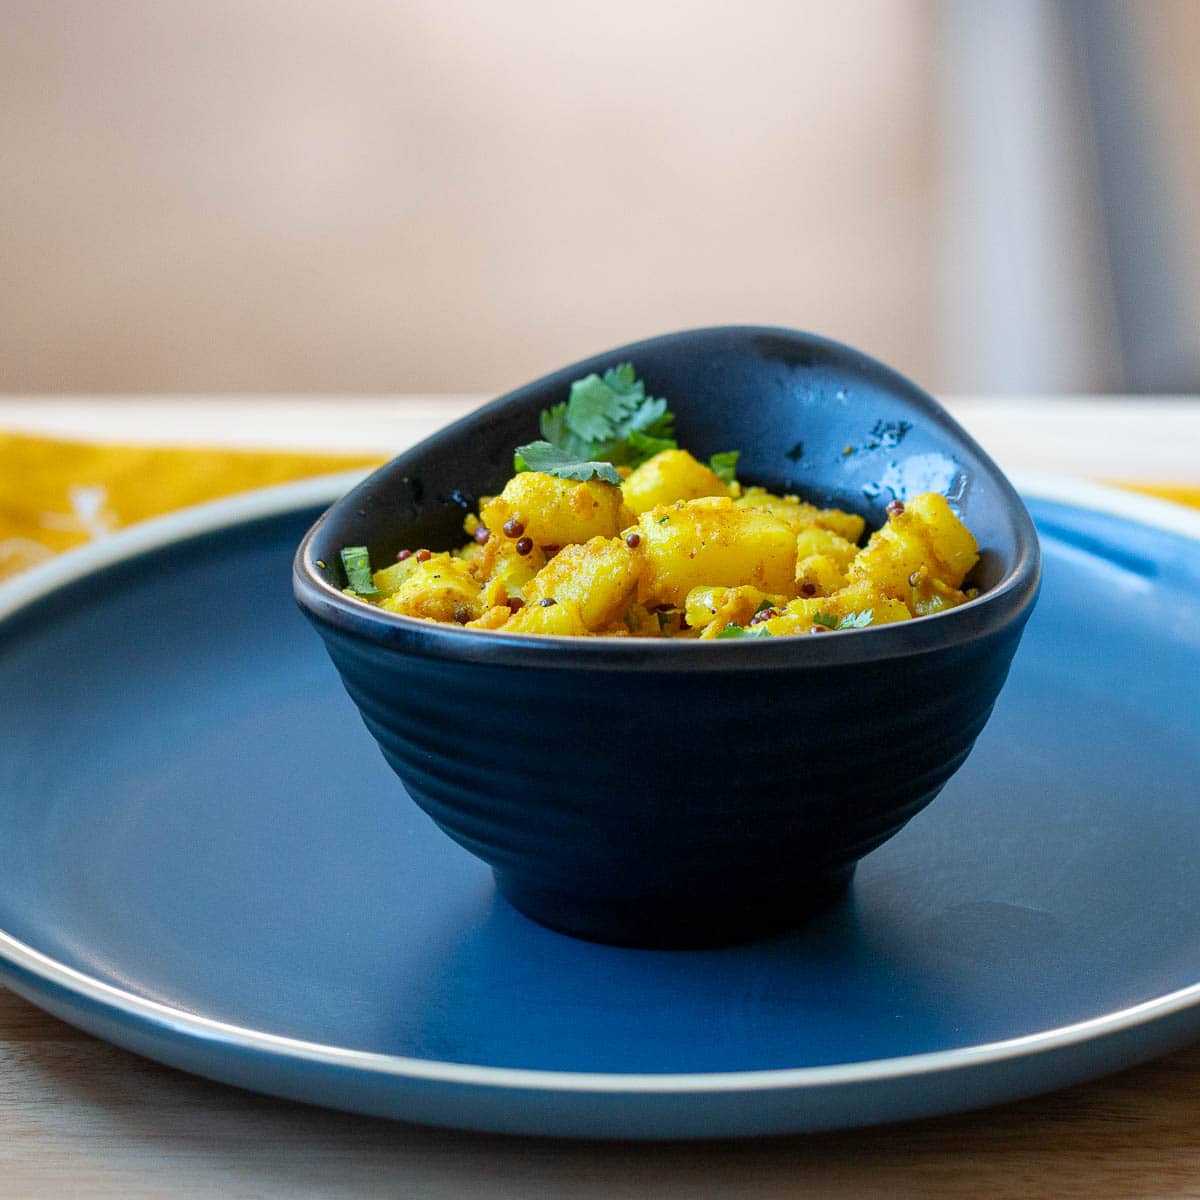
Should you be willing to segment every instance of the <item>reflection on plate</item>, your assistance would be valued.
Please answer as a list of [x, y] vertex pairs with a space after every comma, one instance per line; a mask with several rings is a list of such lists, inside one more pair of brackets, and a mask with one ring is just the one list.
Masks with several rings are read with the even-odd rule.
[[862, 865], [848, 901], [796, 932], [750, 945], [701, 953], [629, 951], [577, 942], [530, 923], [495, 897], [487, 870], [437, 831], [402, 794], [289, 596], [291, 550], [334, 483], [295, 485], [168, 518], [39, 569], [0, 591], [0, 712], [0, 975], [20, 993], [82, 1027], [168, 1063], [250, 1088], [361, 1111], [474, 1128], [592, 1136], [716, 1136], [836, 1127], [956, 1110], [1044, 1090], [1133, 1062], [1200, 1035], [1200, 893], [1193, 864], [1200, 837], [1200, 569], [1194, 516], [1138, 498], [1044, 482], [1026, 487], [1075, 502], [1032, 501], [1046, 554], [1045, 589], [994, 717], [968, 763], [932, 806]]

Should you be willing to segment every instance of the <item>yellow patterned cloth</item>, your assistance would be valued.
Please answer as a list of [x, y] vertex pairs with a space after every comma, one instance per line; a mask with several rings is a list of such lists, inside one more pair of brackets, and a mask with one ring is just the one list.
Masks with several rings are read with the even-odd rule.
[[1200, 486], [1183, 484], [1150, 484], [1123, 482], [1114, 485], [1127, 489], [1195, 508], [1200, 508]]
[[152, 447], [70, 441], [0, 432], [0, 580], [66, 550], [141, 520], [188, 505], [250, 489], [378, 463], [380, 458], [284, 452]]
[[[134, 446], [61, 440], [0, 432], [0, 580], [56, 554], [151, 516], [240, 491], [361, 466], [377, 465], [381, 458], [284, 452]], [[1123, 484], [1131, 489], [1200, 508], [1200, 486]]]

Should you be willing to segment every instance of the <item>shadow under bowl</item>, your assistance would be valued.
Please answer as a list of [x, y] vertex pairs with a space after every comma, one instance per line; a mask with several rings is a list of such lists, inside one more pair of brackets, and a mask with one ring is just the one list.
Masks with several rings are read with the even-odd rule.
[[[1033, 523], [1019, 497], [993, 462], [935, 401], [898, 374], [854, 350], [811, 335], [773, 328], [725, 327], [659, 337], [598, 355], [504, 396], [397, 457], [332, 506], [308, 534], [295, 556], [294, 587], [368, 727], [410, 795], [453, 839], [492, 866], [500, 893], [536, 921], [575, 936], [629, 946], [692, 947], [741, 941], [789, 927], [839, 895], [858, 863], [933, 799], [965, 759], [990, 714], [1037, 596], [1041, 559]], [[701, 457], [737, 447], [741, 479], [859, 513], [878, 527], [888, 502], [934, 489], [948, 496], [981, 545], [977, 599], [934, 617], [818, 637], [705, 642], [515, 636], [430, 623], [377, 610], [341, 593], [340, 547], [366, 544], [375, 562], [390, 562], [400, 548], [461, 545], [464, 513], [509, 478], [514, 447], [536, 436], [538, 413], [565, 398], [574, 378], [632, 361], [650, 393], [670, 399], [680, 443]]]

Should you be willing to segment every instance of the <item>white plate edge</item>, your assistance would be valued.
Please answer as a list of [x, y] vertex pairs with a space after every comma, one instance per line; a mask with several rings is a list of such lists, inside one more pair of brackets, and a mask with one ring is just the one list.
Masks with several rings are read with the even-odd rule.
[[[1112, 1013], [1035, 1034], [956, 1049], [825, 1066], [714, 1073], [618, 1074], [475, 1066], [348, 1049], [262, 1032], [195, 1015], [97, 980], [39, 952], [0, 929], [0, 955], [16, 967], [79, 998], [176, 1032], [260, 1053], [391, 1076], [480, 1087], [584, 1093], [681, 1094], [829, 1088], [962, 1069], [1048, 1052], [1128, 1030], [1200, 1004], [1200, 983]], [[178, 540], [248, 521], [333, 501], [370, 472], [360, 469], [254, 490], [172, 512], [60, 555], [0, 586], [0, 618], [93, 571]], [[1032, 473], [1011, 473], [1010, 480], [1023, 496], [1074, 505], [1200, 540], [1200, 513], [1170, 502], [1082, 480]]]

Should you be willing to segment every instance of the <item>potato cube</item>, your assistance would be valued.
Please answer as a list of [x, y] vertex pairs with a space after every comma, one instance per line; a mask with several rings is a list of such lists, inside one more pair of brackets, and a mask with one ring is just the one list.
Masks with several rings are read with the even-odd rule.
[[671, 449], [659, 453], [634, 470], [622, 485], [625, 502], [632, 512], [638, 515], [660, 505], [702, 497], [730, 495], [730, 489], [708, 466], [700, 462], [685, 450]]
[[954, 588], [960, 588], [965, 577], [978, 561], [978, 546], [972, 534], [953, 512], [945, 498], [938, 493], [930, 492], [919, 495], [907, 503], [904, 512], [891, 520], [899, 523], [918, 522], [933, 554], [944, 569], [936, 573], [943, 582]]
[[420, 564], [414, 554], [405, 559], [394, 563], [373, 573], [373, 581], [376, 588], [384, 597], [389, 596], [398, 590], [403, 583]]
[[890, 521], [887, 525], [875, 532], [851, 564], [847, 573], [850, 580], [869, 583], [886, 595], [907, 601], [912, 591], [910, 580], [925, 570], [930, 551], [919, 530], [910, 524], [904, 529]]
[[862, 538], [866, 524], [864, 517], [834, 508], [817, 510], [815, 521], [817, 527], [831, 531], [852, 544], [856, 544]]
[[613, 537], [633, 518], [624, 505], [620, 488], [597, 479], [582, 483], [537, 472], [520, 472], [509, 480], [500, 496], [484, 500], [480, 518], [494, 536], [502, 536], [505, 523], [513, 519], [523, 525], [523, 535], [529, 537], [536, 546], [561, 546], [585, 542], [594, 536]]
[[781, 596], [768, 596], [753, 586], [736, 587], [701, 587], [691, 589], [686, 598], [685, 613], [688, 625], [703, 631], [701, 637], [714, 636], [728, 624], [745, 625], [763, 606], [777, 606], [782, 608], [786, 603], [786, 598]]
[[[974, 538], [953, 513], [943, 497], [935, 493], [926, 493], [906, 503], [903, 511], [890, 517], [887, 524], [872, 535], [866, 547], [858, 553], [848, 572], [850, 579], [869, 582], [882, 593], [905, 602], [913, 614], [926, 613], [947, 605], [948, 590], [960, 588], [966, 574], [979, 558]], [[943, 596], [933, 609], [927, 607], [934, 592]], [[939, 594], [936, 583], [945, 585]]]
[[748, 487], [736, 502], [738, 506], [767, 512], [786, 522], [797, 534], [813, 527], [832, 531], [851, 543], [857, 543], [865, 530], [865, 522], [862, 517], [836, 509], [821, 509], [792, 495], [779, 496], [759, 487]]
[[534, 634], [565, 636], [585, 636], [589, 632], [583, 621], [578, 605], [569, 600], [544, 606], [540, 603], [527, 604], [512, 616], [499, 631], [507, 633]]
[[395, 613], [432, 620], [464, 624], [480, 616], [482, 609], [479, 584], [472, 574], [469, 564], [446, 553], [439, 553], [422, 562], [414, 557], [405, 561], [417, 563], [397, 589], [381, 601], [380, 607]]
[[577, 606], [583, 623], [589, 631], [597, 631], [613, 622], [628, 606], [641, 573], [640, 557], [619, 538], [608, 539], [597, 537], [582, 545], [565, 546], [524, 588], [523, 592], [527, 607], [535, 605], [544, 598], [551, 597], [560, 602], [567, 601]]
[[820, 526], [814, 525], [800, 531], [797, 537], [797, 561], [796, 576], [797, 590], [806, 595], [811, 588], [818, 594], [824, 595], [834, 592], [846, 584], [846, 569], [859, 551], [856, 545], [838, 534]]
[[798, 560], [796, 570], [797, 589], [804, 594], [825, 595], [835, 592], [846, 584], [846, 574], [844, 568], [831, 556], [820, 554], [812, 554]]
[[482, 553], [474, 562], [473, 569], [476, 576], [484, 581], [482, 597], [485, 607], [503, 604], [510, 598], [523, 598], [523, 588], [547, 562], [544, 550], [535, 545], [525, 554], [518, 553], [516, 541], [501, 534], [493, 533], [481, 549]]
[[972, 597], [932, 576], [923, 577], [918, 572], [909, 605], [915, 616], [927, 616], [962, 604]]
[[[799, 598], [790, 602], [784, 616], [798, 619], [803, 627], [798, 630], [789, 622], [793, 632], [800, 632], [819, 624], [827, 629], [836, 628], [844, 618], [861, 619], [864, 614], [869, 613], [871, 626], [907, 620], [911, 615], [905, 604], [873, 590], [868, 582], [846, 587], [831, 595], [811, 598]], [[782, 631], [769, 621], [767, 625], [773, 635], [779, 635]]]
[[843, 571], [856, 556], [859, 548], [852, 542], [834, 532], [819, 526], [813, 526], [801, 531], [797, 536], [797, 558], [802, 559], [815, 554], [832, 559]]
[[684, 605], [688, 592], [696, 587], [749, 585], [773, 594], [791, 595], [795, 594], [795, 535], [786, 523], [767, 513], [738, 507], [729, 498], [703, 498], [651, 510], [640, 517], [641, 550], [645, 563], [637, 598], [648, 605]]
[[467, 628], [477, 629], [496, 630], [501, 628], [505, 625], [512, 615], [511, 611], [507, 605], [498, 605], [486, 609], [481, 616], [466, 623]]

